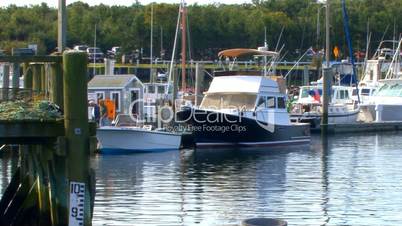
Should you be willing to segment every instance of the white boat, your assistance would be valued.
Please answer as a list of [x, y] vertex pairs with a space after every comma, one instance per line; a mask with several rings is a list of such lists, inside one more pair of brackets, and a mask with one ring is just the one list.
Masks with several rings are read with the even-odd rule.
[[[296, 103], [292, 106], [291, 113], [291, 120], [294, 122], [309, 122], [312, 128], [318, 128], [321, 122], [322, 112], [322, 83], [310, 86], [304, 86], [300, 87], [300, 92]], [[342, 86], [331, 86], [331, 91], [332, 89], [330, 101], [328, 108], [328, 123], [333, 124], [356, 123], [360, 108], [356, 100], [355, 102], [351, 97], [354, 87]]]
[[[305, 123], [291, 123], [289, 119], [289, 115], [286, 108], [286, 94], [280, 90], [279, 82], [267, 77], [267, 73], [262, 73], [258, 71], [225, 71], [220, 73], [215, 73], [215, 76], [199, 107], [194, 106], [183, 109], [177, 113], [179, 119], [188, 125], [192, 129], [195, 143], [197, 147], [218, 147], [226, 146], [245, 147], [286, 145], [295, 144], [306, 144], [310, 142], [310, 132], [309, 125]], [[219, 56], [237, 58], [241, 56], [254, 55], [266, 57], [270, 56], [274, 56], [278, 53], [269, 51], [253, 49], [230, 49], [219, 52]]]
[[[376, 51], [373, 56], [370, 60], [366, 60], [363, 67], [363, 72], [362, 79], [359, 83], [358, 88], [360, 96], [359, 95], [360, 105], [364, 106], [370, 102], [372, 102], [371, 98], [375, 93], [378, 88], [385, 83], [379, 81], [384, 80], [386, 74], [390, 67], [392, 59], [396, 51], [393, 51], [386, 46], [394, 46], [398, 44], [398, 41], [392, 40], [385, 40], [380, 43]], [[357, 101], [358, 99], [356, 92], [352, 93], [352, 98]]]
[[401, 56], [400, 52], [402, 43], [402, 38], [398, 44], [398, 45], [384, 79], [379, 80], [378, 83], [379, 88], [368, 100], [362, 107], [365, 114], [369, 116], [366, 121], [375, 121], [379, 122], [384, 121], [402, 121], [402, 77]]
[[153, 130], [151, 126], [135, 126], [129, 115], [119, 115], [116, 121], [116, 126], [105, 126], [97, 129], [97, 137], [99, 144], [100, 153], [107, 154], [120, 154], [125, 153], [148, 152], [152, 152], [174, 150], [179, 150], [181, 143], [181, 134], [158, 130]]

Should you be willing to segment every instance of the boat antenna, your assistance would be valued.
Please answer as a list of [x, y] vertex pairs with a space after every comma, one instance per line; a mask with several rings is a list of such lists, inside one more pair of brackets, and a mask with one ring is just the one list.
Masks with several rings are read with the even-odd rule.
[[310, 48], [306, 50], [303, 54], [298, 60], [287, 73], [284, 77], [285, 80], [287, 77], [300, 62], [304, 57], [306, 54], [312, 50], [312, 47], [310, 47]]
[[[395, 19], [394, 17], [393, 31], [393, 41], [397, 40], [396, 39], [396, 24]], [[395, 51], [395, 44], [397, 43], [393, 42], [393, 51]]]
[[[390, 79], [397, 78], [398, 68], [398, 55], [399, 57], [402, 41], [402, 39], [399, 40], [398, 46], [395, 52], [389, 68], [388, 69], [386, 76], [386, 79]], [[394, 75], [393, 77], [391, 73], [393, 69], [394, 73]]]
[[373, 58], [378, 57], [380, 52], [380, 48], [384, 40], [386, 34], [389, 28], [389, 24], [388, 23], [387, 27], [386, 27], [382, 37], [376, 50], [376, 52], [373, 57]]
[[[170, 81], [172, 81], [173, 72], [176, 49], [177, 42], [179, 29], [181, 14], [181, 9], [182, 5], [180, 3], [179, 10], [176, 27], [174, 42], [173, 48], [170, 65], [169, 69], [168, 80], [168, 89], [167, 87], [166, 92], [168, 92], [170, 84]], [[174, 87], [177, 84], [173, 84]]]
[[366, 35], [367, 35], [366, 40], [366, 49], [364, 61], [363, 67], [363, 71], [364, 75], [363, 80], [365, 80], [366, 74], [367, 63], [368, 59], [370, 43], [371, 42], [371, 38], [372, 32], [371, 34], [369, 27], [370, 29], [369, 19], [367, 22], [367, 26], [366, 30], [367, 28]]

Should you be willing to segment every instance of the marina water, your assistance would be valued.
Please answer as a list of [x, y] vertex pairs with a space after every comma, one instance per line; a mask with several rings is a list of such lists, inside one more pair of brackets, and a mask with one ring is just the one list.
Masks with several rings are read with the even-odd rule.
[[[225, 150], [187, 150], [127, 155], [97, 155], [92, 160], [96, 167], [96, 195], [94, 211], [93, 225], [237, 225], [243, 219], [260, 216], [285, 219], [291, 225], [398, 225], [402, 223], [402, 169], [400, 166], [402, 161], [402, 144], [401, 133], [392, 133], [330, 136], [327, 142], [321, 140], [319, 136], [313, 136], [311, 145], [284, 147], [271, 149]], [[3, 153], [0, 163], [0, 185], [3, 193], [10, 176], [13, 158]]]

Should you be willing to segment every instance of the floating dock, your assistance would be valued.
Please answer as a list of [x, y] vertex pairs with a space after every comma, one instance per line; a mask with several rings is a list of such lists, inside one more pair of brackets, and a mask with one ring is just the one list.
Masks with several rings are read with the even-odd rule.
[[[340, 133], [346, 133], [367, 132], [372, 132], [395, 131], [402, 130], [402, 122], [400, 121], [388, 121], [386, 122], [362, 122], [358, 123], [338, 124], [327, 124], [327, 132], [331, 134]], [[311, 133], [312, 132], [319, 132], [322, 130], [319, 128], [315, 129], [312, 129]]]

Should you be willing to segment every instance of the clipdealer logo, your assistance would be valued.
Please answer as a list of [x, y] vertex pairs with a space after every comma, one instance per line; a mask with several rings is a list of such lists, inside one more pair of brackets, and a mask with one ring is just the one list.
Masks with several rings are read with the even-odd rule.
[[[186, 117], [179, 119], [174, 112], [172, 107], [168, 105], [162, 106], [155, 106], [155, 110], [150, 113], [156, 115], [147, 115], [147, 117], [140, 117], [135, 114], [129, 114], [132, 120], [138, 123], [156, 123], [159, 128], [169, 125], [172, 130], [181, 130], [184, 128], [190, 131], [196, 132], [198, 131], [227, 133], [225, 132], [236, 132], [240, 133], [246, 131], [248, 129], [244, 122], [244, 118], [246, 118], [254, 120], [258, 126], [272, 133], [275, 131], [275, 111], [264, 109], [255, 109], [255, 111], [245, 110], [245, 107], [239, 108], [235, 106], [227, 107], [228, 112], [233, 112], [231, 113], [226, 113], [220, 112], [218, 107], [209, 107], [208, 111], [201, 110], [194, 108], [189, 108]], [[144, 99], [137, 99], [131, 103], [129, 109], [133, 109], [135, 107], [145, 103]], [[188, 124], [185, 126], [179, 125], [172, 125], [172, 121], [176, 124]], [[192, 120], [196, 123], [191, 123]]]

